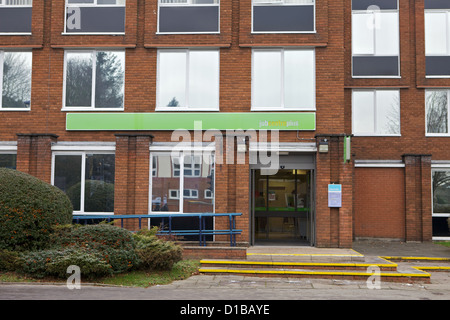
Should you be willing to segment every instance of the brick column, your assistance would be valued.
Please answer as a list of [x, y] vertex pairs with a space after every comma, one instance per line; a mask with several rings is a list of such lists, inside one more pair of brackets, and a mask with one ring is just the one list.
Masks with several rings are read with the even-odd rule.
[[[321, 141], [328, 141], [328, 152], [322, 153], [318, 151], [316, 157], [316, 203], [315, 207], [316, 211], [316, 247], [332, 247], [351, 248], [353, 236], [353, 215], [352, 217], [353, 200], [352, 196], [353, 190], [353, 164], [350, 162], [344, 163], [343, 159], [344, 145], [344, 139], [345, 135], [316, 135], [318, 147]], [[332, 208], [328, 207], [328, 184], [342, 184], [342, 208]]]
[[[236, 137], [243, 139], [246, 135], [233, 134], [227, 135], [222, 135], [222, 143], [216, 138], [215, 191], [215, 213], [242, 213], [242, 216], [236, 218], [236, 228], [242, 229], [242, 233], [236, 237], [237, 242], [249, 243], [250, 239], [250, 213], [249, 209], [250, 183], [250, 172], [248, 144], [246, 154], [237, 154], [237, 141]], [[228, 217], [219, 217], [215, 219], [215, 229], [229, 229], [229, 221]], [[229, 236], [216, 236], [216, 241], [229, 241]], [[238, 158], [242, 160], [238, 164]]]
[[52, 154], [51, 147], [53, 143], [56, 143], [58, 136], [54, 134], [43, 133], [19, 134], [17, 136], [17, 163], [16, 167], [18, 171], [24, 172], [34, 176], [48, 183], [51, 183], [51, 172]]
[[[150, 156], [149, 147], [152, 140], [153, 136], [149, 134], [139, 134], [126, 133], [122, 134], [116, 134], [115, 181], [115, 204], [114, 213], [117, 215], [141, 215], [148, 214], [149, 194], [149, 188]], [[139, 230], [138, 220], [124, 220], [124, 227], [130, 230]], [[142, 220], [142, 229], [146, 226], [147, 220]]]
[[405, 166], [405, 201], [406, 215], [405, 228], [406, 230], [405, 235], [406, 241], [431, 241], [432, 237], [431, 190], [431, 155], [419, 154], [404, 154], [403, 159]]

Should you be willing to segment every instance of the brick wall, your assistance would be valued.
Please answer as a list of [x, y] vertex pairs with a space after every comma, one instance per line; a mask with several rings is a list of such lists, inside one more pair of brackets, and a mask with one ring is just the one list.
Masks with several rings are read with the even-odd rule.
[[[363, 194], [362, 176], [381, 185], [380, 177], [370, 171], [356, 169], [353, 182], [353, 163], [342, 164], [342, 134], [350, 134], [352, 130], [351, 91], [356, 88], [401, 88], [401, 137], [353, 137], [352, 144], [353, 159], [372, 160], [403, 160], [405, 154], [431, 155], [431, 158], [416, 160], [406, 167], [406, 188], [414, 187], [414, 196], [404, 196], [401, 201], [406, 201], [403, 216], [407, 211], [410, 239], [431, 239], [431, 208], [429, 160], [450, 160], [450, 138], [425, 137], [425, 88], [450, 87], [450, 79], [426, 79], [425, 74], [423, 0], [400, 1], [400, 27], [401, 79], [352, 79], [351, 74], [351, 1], [316, 0], [316, 34], [251, 34], [251, 0], [220, 0], [220, 34], [157, 35], [157, 0], [127, 0], [125, 35], [114, 36], [104, 35], [64, 35], [64, 0], [47, 1], [34, 0], [32, 29], [33, 36], [0, 36], [0, 48], [33, 49], [33, 67], [31, 112], [1, 112], [0, 141], [18, 141], [18, 170], [28, 172], [50, 182], [51, 174], [51, 143], [57, 141], [103, 141], [116, 142], [116, 188], [115, 205], [117, 213], [146, 213], [148, 208], [149, 137], [117, 132], [69, 132], [64, 129], [66, 112], [62, 111], [64, 49], [105, 48], [125, 49], [126, 53], [125, 112], [155, 112], [156, 98], [157, 49], [176, 47], [220, 47], [220, 112], [249, 112], [251, 104], [251, 72], [252, 48], [271, 46], [301, 46], [314, 47], [316, 51], [316, 106], [317, 130], [313, 132], [281, 132], [280, 142], [316, 142], [316, 135], [328, 136], [332, 141], [329, 154], [317, 154], [316, 212], [317, 246], [349, 247], [353, 235], [363, 234], [362, 225], [371, 224], [372, 215], [365, 216], [362, 209], [373, 202]], [[216, 165], [216, 212], [242, 212], [243, 216], [237, 223], [244, 231], [238, 241], [250, 241], [249, 205], [249, 165]], [[332, 182], [340, 183], [344, 185], [343, 209], [328, 208], [326, 186]], [[372, 236], [400, 237], [406, 231], [399, 221], [396, 233], [388, 229]], [[152, 132], [155, 142], [169, 142], [171, 132]], [[401, 170], [395, 170], [394, 177], [382, 176], [398, 183]], [[397, 201], [393, 202], [397, 212], [403, 211]], [[377, 197], [383, 198], [385, 189], [381, 188]], [[352, 215], [360, 221], [353, 226]], [[227, 223], [218, 219], [217, 227]]]
[[367, 238], [371, 237], [397, 239], [405, 240], [405, 168], [355, 168], [354, 189], [354, 237]]

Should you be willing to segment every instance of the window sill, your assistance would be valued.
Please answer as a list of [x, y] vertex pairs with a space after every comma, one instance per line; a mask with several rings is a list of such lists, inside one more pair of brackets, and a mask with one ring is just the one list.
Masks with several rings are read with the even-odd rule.
[[401, 134], [363, 134], [353, 133], [353, 136], [356, 137], [401, 137]]
[[158, 106], [155, 110], [155, 112], [218, 112], [220, 111], [219, 108], [179, 108], [175, 107], [167, 108], [158, 108]]
[[73, 36], [80, 35], [88, 35], [97, 36], [101, 35], [118, 36], [124, 36], [125, 34], [125, 32], [63, 32], [60, 34], [64, 36], [68, 36], [75, 35]]
[[251, 34], [315, 34], [318, 32], [315, 30], [311, 30], [313, 31], [252, 31]]
[[251, 112], [266, 112], [270, 111], [279, 112], [289, 112], [293, 111], [298, 112], [298, 111], [311, 112], [316, 112], [316, 109], [314, 108], [304, 109], [306, 108], [258, 108], [252, 107], [251, 110]]
[[21, 112], [26, 112], [31, 111], [31, 108], [0, 108], [0, 111], [4, 111]]
[[216, 35], [220, 35], [220, 31], [201, 32], [159, 32], [159, 31], [154, 34], [159, 35], [178, 35], [176, 34], [183, 35], [209, 35], [207, 34]]
[[84, 112], [88, 111], [93, 112], [112, 111], [123, 112], [124, 110], [124, 108], [83, 108], [68, 108], [64, 107], [60, 110], [63, 112], [71, 112], [80, 111]]
[[356, 76], [352, 75], [352, 78], [355, 79], [400, 79], [403, 77], [399, 76]]
[[446, 138], [450, 137], [450, 134], [446, 133], [448, 134], [441, 133], [443, 134], [434, 134], [426, 133], [426, 135], [424, 136], [429, 137], [448, 137]]
[[0, 36], [31, 36], [32, 34], [31, 32], [27, 33], [23, 32], [25, 33], [17, 32], [0, 32]]

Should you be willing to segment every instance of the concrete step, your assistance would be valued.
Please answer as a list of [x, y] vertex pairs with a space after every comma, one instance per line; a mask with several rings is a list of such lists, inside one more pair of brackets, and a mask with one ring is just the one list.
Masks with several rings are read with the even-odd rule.
[[397, 264], [391, 262], [378, 257], [370, 257], [366, 258], [362, 261], [343, 260], [335, 261], [332, 259], [324, 259], [325, 262], [317, 260], [313, 261], [307, 257], [298, 257], [287, 259], [280, 259], [280, 257], [274, 257], [274, 259], [266, 260], [255, 260], [253, 256], [246, 260], [227, 260], [223, 259], [209, 260], [205, 259], [200, 261], [203, 267], [216, 268], [256, 268], [260, 269], [265, 268], [277, 269], [275, 268], [292, 269], [299, 269], [297, 268], [312, 270], [353, 270], [365, 271], [370, 267], [376, 266], [382, 271], [397, 271]]
[[223, 265], [221, 266], [202, 266], [199, 271], [204, 274], [215, 275], [221, 275], [228, 274], [261, 277], [276, 277], [299, 278], [329, 279], [352, 280], [362, 280], [366, 281], [371, 279], [375, 279], [373, 276], [379, 277], [379, 281], [385, 281], [413, 283], [415, 282], [430, 283], [430, 274], [415, 268], [410, 268], [401, 270], [390, 270], [382, 271], [374, 265], [365, 270], [327, 269], [312, 269], [298, 266], [297, 268], [287, 268], [279, 266], [271, 268], [263, 267], [251, 267], [239, 265]]

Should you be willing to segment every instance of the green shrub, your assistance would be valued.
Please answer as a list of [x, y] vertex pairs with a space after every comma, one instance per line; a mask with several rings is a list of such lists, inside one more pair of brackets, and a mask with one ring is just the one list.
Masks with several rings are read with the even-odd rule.
[[66, 255], [57, 257], [46, 265], [46, 270], [49, 275], [55, 276], [63, 279], [68, 277], [67, 270], [69, 266], [74, 265], [80, 267], [81, 276], [82, 278], [93, 279], [104, 276], [111, 275], [113, 270], [112, 266], [106, 262], [100, 254], [96, 253], [89, 253], [84, 250], [72, 250]]
[[131, 231], [107, 224], [100, 224], [98, 225], [75, 226], [71, 225], [57, 227], [51, 237], [53, 248], [71, 248], [82, 249], [86, 252], [101, 256], [106, 262], [112, 266], [113, 271], [117, 273], [124, 272], [134, 267], [138, 261], [138, 256], [136, 256], [134, 239]]
[[161, 240], [157, 238], [153, 230], [149, 231], [141, 231], [135, 234], [134, 236], [136, 243], [136, 252], [140, 260], [139, 269], [148, 270], [170, 270], [175, 263], [182, 260], [182, 248], [174, 243], [173, 242]]
[[81, 276], [90, 279], [95, 277], [108, 275], [112, 273], [112, 266], [107, 263], [99, 254], [90, 253], [83, 249], [69, 248], [60, 250], [55, 249], [27, 252], [22, 254], [22, 265], [18, 271], [24, 274], [38, 278], [42, 278], [50, 276], [64, 278], [68, 278], [67, 268], [71, 265], [79, 266], [81, 271]]
[[21, 261], [18, 253], [6, 250], [0, 250], [0, 271], [14, 271], [21, 266]]
[[10, 169], [0, 168], [0, 249], [6, 249], [14, 251], [39, 250], [46, 248], [53, 225], [72, 223], [72, 205], [69, 199], [60, 189], [30, 175]]

